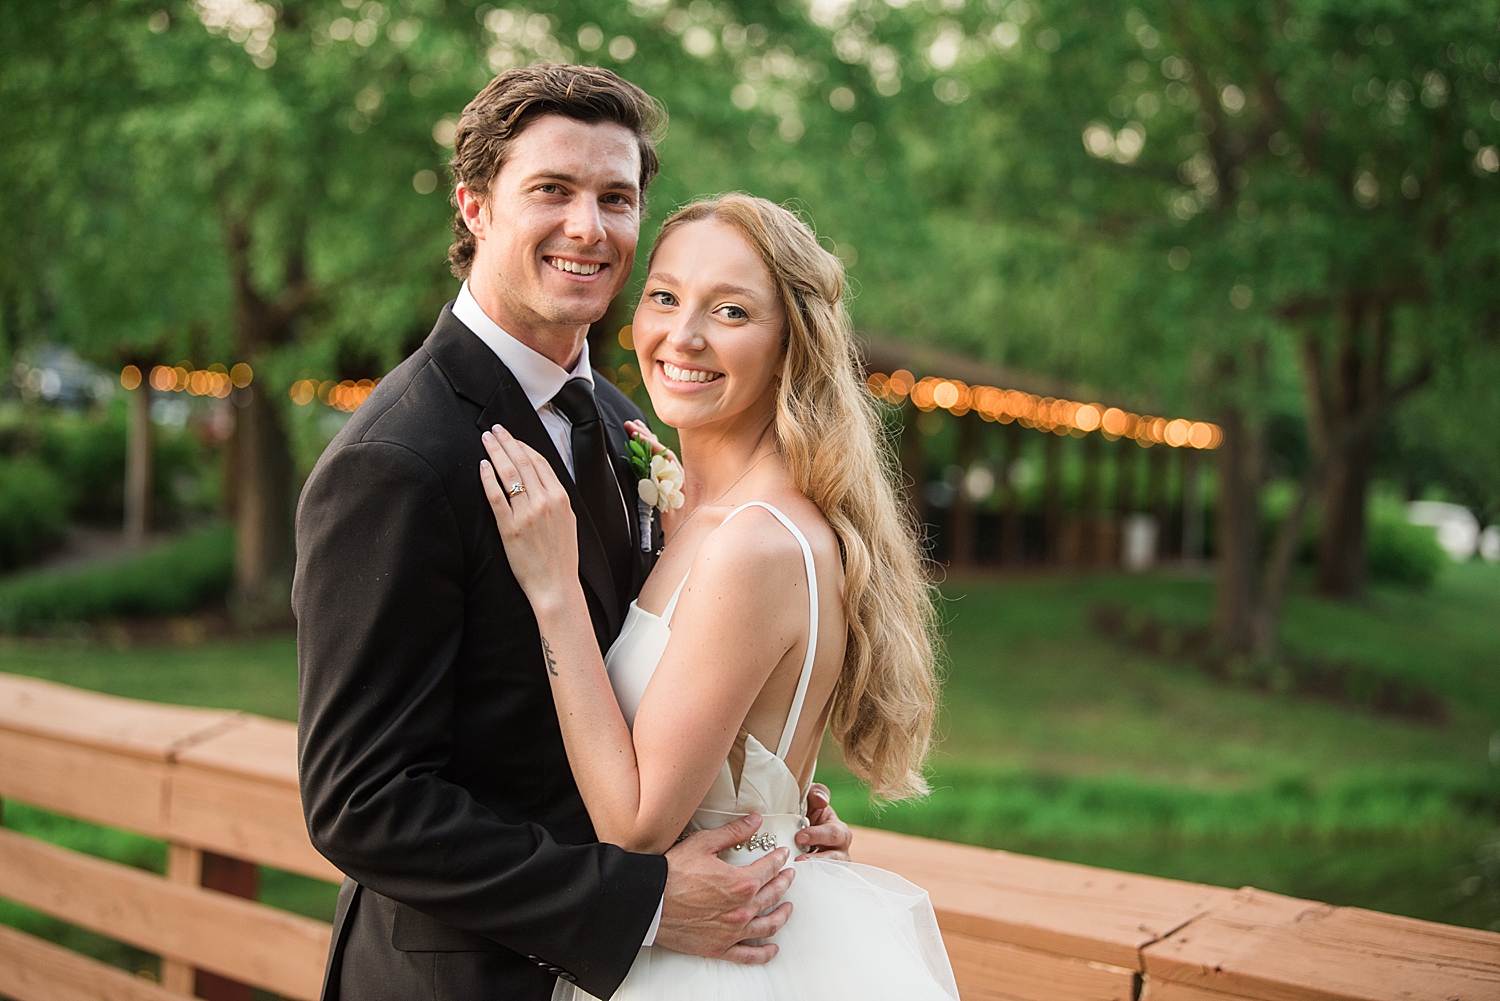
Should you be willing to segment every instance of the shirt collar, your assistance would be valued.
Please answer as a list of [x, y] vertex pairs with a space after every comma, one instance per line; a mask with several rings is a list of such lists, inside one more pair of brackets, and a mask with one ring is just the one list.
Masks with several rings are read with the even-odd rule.
[[588, 344], [585, 339], [572, 371], [568, 371], [506, 332], [486, 314], [472, 295], [465, 280], [452, 307], [452, 313], [497, 355], [514, 376], [534, 409], [541, 410], [571, 378], [585, 378], [593, 387], [593, 379], [589, 358]]

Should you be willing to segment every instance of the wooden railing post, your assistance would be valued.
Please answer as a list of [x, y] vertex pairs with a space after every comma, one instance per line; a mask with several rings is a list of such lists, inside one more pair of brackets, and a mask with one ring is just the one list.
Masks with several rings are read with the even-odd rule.
[[[257, 865], [249, 862], [208, 852], [201, 852], [201, 886], [252, 900], [258, 898], [259, 876]], [[252, 986], [203, 970], [197, 970], [194, 995], [207, 1001], [252, 1001]]]
[[[167, 879], [173, 883], [186, 886], [199, 886], [202, 874], [202, 852], [193, 847], [169, 842], [167, 864]], [[195, 987], [194, 969], [187, 963], [163, 957], [160, 970], [160, 983], [165, 989], [184, 995], [192, 995]]]
[[[188, 886], [201, 886], [253, 900], [258, 896], [258, 869], [254, 864], [171, 842], [168, 847], [167, 879], [171, 882]], [[160, 982], [167, 990], [211, 1001], [251, 1001], [253, 991], [250, 986], [208, 971], [196, 970], [189, 964], [163, 957]]]

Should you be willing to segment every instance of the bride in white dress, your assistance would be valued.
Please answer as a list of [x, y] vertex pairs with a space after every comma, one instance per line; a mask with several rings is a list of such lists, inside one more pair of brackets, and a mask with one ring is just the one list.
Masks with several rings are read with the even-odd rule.
[[[536, 613], [569, 762], [599, 838], [640, 852], [665, 852], [683, 835], [754, 813], [762, 818], [756, 835], [720, 856], [734, 866], [794, 847], [823, 732], [831, 729], [851, 769], [887, 800], [921, 793], [935, 697], [930, 587], [921, 572], [916, 539], [896, 491], [878, 415], [858, 376], [841, 264], [793, 214], [763, 199], [732, 195], [687, 206], [665, 221], [631, 329], [644, 380], [658, 417], [679, 431], [686, 472], [684, 508], [664, 515], [667, 545], [605, 659], [599, 655], [578, 576], [575, 523], [565, 490], [543, 458], [499, 428], [484, 436], [490, 460], [480, 470], [510, 562]], [[613, 997], [619, 1001], [771, 1001], [838, 998], [950, 1001], [959, 997], [927, 894], [893, 873], [813, 854], [798, 859], [783, 904], [791, 916], [764, 950], [769, 962], [747, 965], [646, 947]], [[553, 1001], [583, 1001], [589, 996], [560, 979]]]

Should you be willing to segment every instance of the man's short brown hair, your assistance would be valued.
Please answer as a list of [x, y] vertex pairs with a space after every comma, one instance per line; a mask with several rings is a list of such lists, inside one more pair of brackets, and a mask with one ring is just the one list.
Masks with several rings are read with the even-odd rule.
[[[496, 77], [464, 108], [455, 133], [454, 154], [450, 162], [455, 182], [487, 199], [495, 177], [507, 157], [510, 146], [533, 120], [552, 113], [588, 124], [615, 123], [636, 135], [640, 154], [639, 194], [643, 201], [650, 181], [660, 170], [655, 145], [665, 129], [666, 111], [640, 88], [606, 69], [580, 65], [547, 64], [515, 68]], [[455, 277], [468, 278], [478, 244], [457, 210], [452, 226], [456, 238], [447, 254]], [[456, 191], [452, 204], [457, 209]]]

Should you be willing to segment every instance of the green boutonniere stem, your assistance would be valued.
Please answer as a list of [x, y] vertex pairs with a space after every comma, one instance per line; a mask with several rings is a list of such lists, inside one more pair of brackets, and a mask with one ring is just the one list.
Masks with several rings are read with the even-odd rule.
[[633, 438], [628, 441], [627, 458], [639, 479], [649, 479], [651, 475], [651, 460], [652, 456], [650, 446], [638, 439]]

